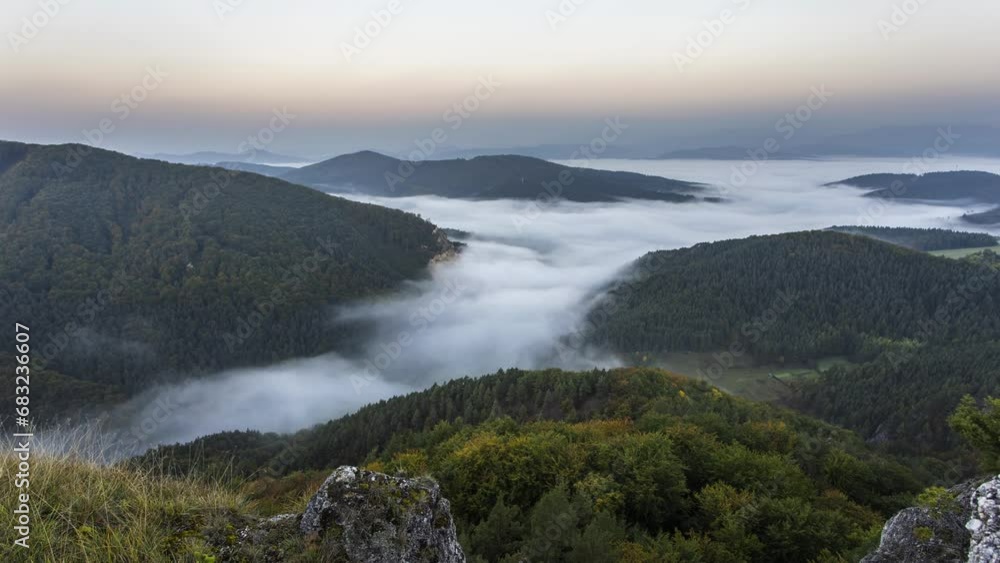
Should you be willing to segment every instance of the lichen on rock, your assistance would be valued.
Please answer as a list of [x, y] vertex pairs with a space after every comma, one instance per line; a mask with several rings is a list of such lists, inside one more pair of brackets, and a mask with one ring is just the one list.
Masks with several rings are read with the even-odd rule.
[[863, 563], [1000, 563], [1000, 475], [984, 483], [970, 482], [950, 489], [957, 503], [957, 510], [937, 511], [924, 507], [907, 508], [897, 514], [885, 524], [879, 548], [863, 559]]
[[308, 541], [331, 547], [336, 543], [350, 561], [379, 562], [448, 563], [465, 561], [452, 520], [449, 502], [441, 495], [439, 486], [431, 480], [399, 478], [351, 467], [341, 467], [329, 477], [309, 503], [300, 523], [300, 531]]
[[971, 541], [968, 559], [968, 563], [993, 563], [1000, 562], [1000, 475], [978, 487], [970, 502], [972, 510], [972, 515], [965, 526], [971, 534]]
[[303, 514], [289, 514], [261, 520], [237, 531], [237, 545], [222, 549], [222, 561], [317, 561], [345, 563], [464, 563], [466, 559], [459, 543], [451, 514], [449, 501], [442, 496], [438, 485], [432, 480], [395, 477], [346, 466], [333, 472], [310, 500]]

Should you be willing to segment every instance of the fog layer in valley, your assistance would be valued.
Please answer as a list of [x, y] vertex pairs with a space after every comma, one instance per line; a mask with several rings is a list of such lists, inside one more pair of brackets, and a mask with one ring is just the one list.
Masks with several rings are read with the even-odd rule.
[[[330, 356], [292, 361], [265, 368], [236, 370], [179, 386], [151, 391], [122, 410], [135, 413], [128, 431], [141, 446], [187, 440], [218, 431], [251, 428], [285, 433], [347, 414], [368, 403], [466, 375], [477, 376], [505, 368], [565, 367], [571, 369], [616, 366], [617, 359], [598, 350], [582, 350], [572, 354], [555, 354], [557, 339], [581, 326], [581, 321], [596, 293], [625, 266], [648, 251], [689, 246], [700, 242], [851, 224], [972, 229], [959, 223], [958, 216], [977, 207], [887, 203], [862, 198], [859, 189], [820, 187], [825, 183], [871, 172], [901, 172], [908, 161], [879, 159], [847, 161], [772, 161], [749, 176], [733, 172], [743, 163], [718, 161], [593, 161], [592, 167], [633, 171], [710, 184], [728, 202], [683, 204], [652, 202], [590, 204], [510, 201], [466, 201], [427, 197], [395, 199], [354, 198], [417, 213], [440, 226], [471, 232], [471, 238], [458, 259], [433, 266], [431, 279], [408, 284], [399, 294], [336, 312], [337, 318], [372, 319], [378, 332], [361, 357]], [[927, 164], [928, 170], [970, 169], [1000, 172], [1000, 160], [947, 159]]]

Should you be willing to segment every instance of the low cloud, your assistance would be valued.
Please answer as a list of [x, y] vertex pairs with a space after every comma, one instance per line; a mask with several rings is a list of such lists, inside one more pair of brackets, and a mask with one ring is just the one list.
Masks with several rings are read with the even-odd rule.
[[[505, 367], [578, 369], [619, 365], [615, 356], [595, 349], [561, 356], [555, 352], [560, 338], [578, 328], [595, 294], [633, 260], [652, 250], [686, 247], [701, 242], [852, 224], [867, 201], [860, 190], [821, 185], [863, 173], [896, 171], [904, 161], [864, 160], [856, 161], [769, 161], [743, 188], [726, 190], [727, 203], [674, 204], [648, 201], [601, 204], [558, 203], [514, 228], [530, 201], [460, 201], [433, 197], [357, 199], [415, 212], [441, 226], [471, 232], [466, 250], [454, 261], [435, 265], [428, 280], [408, 283], [399, 293], [337, 311], [335, 320], [364, 319], [373, 321], [377, 331], [363, 353], [353, 358], [334, 355], [286, 362], [272, 367], [228, 371], [212, 377], [149, 392], [124, 407], [133, 428], [143, 423], [142, 444], [183, 441], [222, 430], [247, 429], [287, 432], [342, 416], [374, 401], [417, 390], [457, 377], [483, 375]], [[604, 161], [594, 161], [602, 168], [629, 170], [724, 186], [737, 163], [714, 161]], [[880, 223], [889, 226], [966, 228], [957, 221], [967, 208], [946, 205], [898, 204], [887, 207]], [[994, 163], [953, 159], [935, 164], [940, 169], [1000, 170]], [[169, 404], [169, 416], [155, 413]]]

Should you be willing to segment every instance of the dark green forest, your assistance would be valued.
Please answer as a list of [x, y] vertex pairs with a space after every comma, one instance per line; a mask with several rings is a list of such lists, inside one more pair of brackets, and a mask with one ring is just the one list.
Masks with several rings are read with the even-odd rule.
[[936, 257], [865, 238], [831, 232], [815, 231], [724, 241], [679, 250], [654, 252], [638, 260], [610, 290], [608, 300], [593, 310], [587, 330], [588, 340], [623, 352], [710, 351], [738, 347], [761, 362], [805, 361], [828, 356], [870, 354], [874, 340], [904, 341], [909, 339], [935, 344], [989, 342], [1000, 337], [1000, 280], [996, 270], [969, 262]]
[[984, 248], [998, 246], [997, 237], [987, 233], [973, 233], [942, 229], [928, 229], [885, 227], [848, 226], [834, 226], [827, 230], [868, 237], [915, 250], [926, 251], [971, 248]]
[[[343, 464], [365, 464], [377, 470], [435, 477], [452, 503], [464, 544], [474, 561], [517, 561], [522, 558], [558, 562], [647, 561], [737, 561], [784, 562], [855, 560], [874, 544], [886, 515], [908, 503], [924, 482], [908, 468], [869, 449], [852, 433], [785, 410], [732, 397], [707, 384], [652, 368], [583, 372], [509, 370], [477, 379], [463, 378], [418, 393], [381, 402], [340, 419], [290, 436], [236, 431], [202, 438], [191, 444], [161, 448], [134, 462], [178, 472], [237, 473], [259, 480], [263, 489], [277, 490], [302, 480], [300, 471], [327, 469]], [[546, 535], [552, 521], [560, 521], [561, 533]]]
[[954, 452], [962, 443], [945, 422], [965, 394], [980, 398], [1000, 395], [1000, 342], [987, 343], [897, 347], [887, 351], [875, 360], [852, 368], [836, 367], [826, 373], [818, 383], [803, 386], [802, 393], [793, 398], [794, 405], [823, 419], [856, 430], [863, 437], [877, 443], [891, 444], [895, 450], [914, 455], [926, 455], [944, 451]]
[[423, 195], [473, 199], [520, 199], [557, 198], [582, 202], [607, 202], [627, 198], [680, 202], [693, 201], [701, 185], [642, 174], [567, 167], [540, 159], [513, 155], [475, 157], [471, 159], [404, 161], [369, 151], [341, 156], [283, 174], [283, 178], [289, 181], [333, 191], [353, 190], [365, 194], [392, 197]]
[[1000, 225], [1000, 206], [987, 211], [979, 213], [972, 213], [963, 215], [963, 219], [968, 222], [975, 224], [986, 225]]
[[864, 175], [832, 183], [827, 185], [846, 185], [874, 190], [866, 196], [890, 199], [939, 200], [950, 200], [971, 199], [981, 203], [1000, 203], [1000, 175], [978, 171], [952, 171], [948, 172], [936, 172], [919, 175], [915, 174], [897, 174], [885, 173]]
[[[797, 233], [705, 244], [682, 250], [652, 253], [641, 259], [610, 291], [608, 300], [594, 310], [582, 336], [632, 357], [684, 351], [721, 352], [763, 365], [810, 364], [823, 357], [844, 356], [860, 365], [835, 367], [816, 381], [799, 383], [789, 400], [792, 405], [859, 432], [862, 437], [904, 453], [922, 455], [937, 452], [946, 460], [965, 456], [945, 421], [965, 393], [981, 399], [1000, 392], [998, 341], [1000, 337], [1000, 272], [990, 251], [960, 261], [936, 257], [866, 238], [826, 231]], [[963, 461], [966, 473], [973, 464]]]
[[17, 319], [45, 338], [34, 344], [36, 366], [66, 375], [58, 393], [63, 398], [75, 378], [126, 395], [157, 382], [228, 367], [263, 363], [320, 353], [349, 345], [364, 327], [330, 325], [330, 307], [394, 289], [404, 280], [421, 276], [432, 257], [452, 249], [446, 237], [433, 225], [412, 214], [349, 201], [259, 175], [139, 159], [80, 145], [42, 146], [2, 142], [0, 148], [0, 302], [5, 318]]

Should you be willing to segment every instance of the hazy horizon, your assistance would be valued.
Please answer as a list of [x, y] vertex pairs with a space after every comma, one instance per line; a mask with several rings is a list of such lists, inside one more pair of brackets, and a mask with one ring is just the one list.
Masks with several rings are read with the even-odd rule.
[[[442, 148], [480, 148], [583, 143], [596, 136], [605, 118], [619, 117], [632, 125], [620, 146], [663, 150], [753, 142], [785, 115], [808, 102], [817, 87], [834, 93], [798, 134], [795, 143], [890, 125], [1000, 124], [1000, 75], [990, 71], [1000, 62], [1000, 40], [991, 29], [1000, 16], [1000, 5], [974, 0], [940, 3], [915, 0], [846, 0], [838, 3], [764, 2], [741, 0], [660, 3], [642, 0], [627, 4], [590, 0], [522, 1], [470, 5], [453, 0], [431, 3], [384, 0], [332, 4], [309, 0], [277, 4], [239, 0], [179, 1], [151, 6], [122, 1], [16, 0], [0, 6], [6, 45], [0, 58], [0, 138], [45, 143], [84, 142], [129, 153], [217, 151], [236, 152], [239, 144], [268, 126], [275, 111], [294, 117], [265, 145], [268, 150], [312, 159], [367, 148], [391, 152], [405, 151], [440, 127], [448, 134]], [[98, 137], [83, 132], [100, 129], [103, 119], [111, 130]]]

